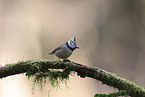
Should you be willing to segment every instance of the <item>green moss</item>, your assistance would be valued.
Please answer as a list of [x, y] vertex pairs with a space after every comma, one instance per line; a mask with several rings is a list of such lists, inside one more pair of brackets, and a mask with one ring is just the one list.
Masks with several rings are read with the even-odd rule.
[[122, 96], [125, 97], [129, 96], [128, 91], [124, 90], [120, 91], [107, 94], [97, 94], [93, 97], [118, 97]]
[[[87, 67], [85, 66], [71, 61], [71, 62], [56, 61], [42, 60], [29, 60], [27, 61], [20, 61], [16, 63], [12, 64], [6, 64], [6, 66], [2, 67], [1, 66], [0, 74], [1, 72], [0, 78], [6, 77], [12, 75], [23, 73], [27, 72], [26, 73], [26, 76], [33, 79], [33, 86], [32, 90], [34, 91], [35, 90], [35, 86], [36, 84], [40, 84], [41, 86], [41, 90], [46, 83], [50, 83], [52, 87], [59, 87], [59, 83], [63, 83], [67, 81], [69, 79], [70, 71], [78, 72], [79, 76], [82, 75], [86, 77], [90, 77], [102, 82], [102, 83], [113, 87], [118, 89], [120, 91], [116, 93], [104, 94], [96, 94], [95, 97], [112, 97], [115, 95], [129, 95], [133, 97], [145, 97], [145, 90], [141, 87], [138, 86], [134, 83], [129, 81], [129, 80], [119, 77], [115, 74], [102, 69], [96, 68]], [[127, 91], [128, 92], [123, 92], [123, 91]], [[124, 93], [126, 94], [123, 94]]]
[[[31, 68], [28, 68], [30, 69], [26, 72], [26, 76], [29, 78], [32, 77], [33, 79], [33, 85], [32, 90], [33, 94], [35, 90], [35, 85], [38, 84], [40, 84], [41, 88], [42, 91], [43, 86], [47, 83], [48, 83], [53, 87], [59, 87], [60, 82], [61, 83], [65, 83], [66, 85], [66, 82], [69, 78], [70, 71], [69, 68], [58, 70], [60, 71], [53, 69], [47, 69], [47, 71], [42, 71], [41, 67], [42, 68], [40, 64], [38, 64], [35, 62], [34, 62], [35, 64], [30, 63], [32, 64]], [[55, 61], [54, 61], [54, 62], [58, 63]]]
[[[142, 97], [145, 97], [145, 93], [144, 95], [145, 92], [144, 88], [142, 87], [137, 86], [136, 84], [124, 78], [119, 77], [113, 73], [105, 71], [106, 70], [100, 70], [97, 68], [96, 71], [96, 77], [95, 75], [96, 79], [97, 79], [101, 80], [102, 84], [106, 84], [111, 87], [113, 86], [115, 88], [119, 89], [120, 91], [116, 93], [104, 94], [96, 94], [95, 97], [118, 97], [113, 95], [122, 95], [127, 96], [125, 95], [130, 95], [134, 97], [137, 97], [134, 95], [143, 95]], [[128, 91], [126, 92], [124, 94], [124, 91]], [[99, 71], [99, 75], [97, 72]]]

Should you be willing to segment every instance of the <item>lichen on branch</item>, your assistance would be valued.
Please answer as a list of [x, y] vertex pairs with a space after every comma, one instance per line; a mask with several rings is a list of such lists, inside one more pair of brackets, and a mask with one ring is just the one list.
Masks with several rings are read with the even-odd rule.
[[[84, 65], [73, 62], [54, 61], [44, 60], [31, 60], [27, 61], [22, 61], [15, 63], [11, 64], [7, 64], [4, 66], [0, 68], [0, 78], [3, 78], [8, 76], [23, 73], [27, 73], [25, 74], [29, 77], [27, 78], [34, 77], [34, 82], [40, 83], [44, 82], [45, 84], [47, 78], [49, 83], [50, 82], [52, 86], [56, 86], [59, 81], [63, 81], [69, 78], [69, 74], [70, 75], [72, 71], [77, 73], [77, 75], [83, 78], [88, 77], [101, 81], [102, 83], [112, 87], [117, 88], [120, 93], [119, 96], [122, 92], [120, 91], [127, 91], [125, 92], [126, 94], [124, 95], [128, 95], [132, 97], [145, 97], [145, 89], [123, 78], [119, 77], [115, 74], [99, 68], [96, 68], [88, 67]], [[118, 93], [114, 93], [115, 95]]]
[[70, 71], [68, 68], [60, 69], [60, 70], [45, 68], [46, 69], [42, 69], [41, 65], [37, 64], [33, 64], [33, 66], [27, 70], [29, 71], [26, 72], [26, 76], [29, 78], [32, 77], [34, 78], [33, 82], [43, 84], [41, 83], [45, 84], [47, 81], [54, 87], [58, 86], [60, 82], [61, 82], [65, 81], [69, 79]]

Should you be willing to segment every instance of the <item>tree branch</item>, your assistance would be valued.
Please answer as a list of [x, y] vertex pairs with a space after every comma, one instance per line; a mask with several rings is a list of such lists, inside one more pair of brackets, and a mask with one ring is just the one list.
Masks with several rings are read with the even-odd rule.
[[125, 78], [121, 78], [114, 74], [106, 71], [102, 69], [96, 68], [87, 67], [87, 66], [73, 62], [67, 62], [57, 61], [41, 60], [37, 61], [31, 60], [27, 61], [24, 61], [12, 64], [7, 64], [3, 67], [0, 68], [0, 78], [3, 78], [12, 75], [24, 73], [31, 74], [29, 73], [34, 74], [38, 72], [38, 70], [42, 72], [48, 72], [50, 68], [51, 69], [61, 69], [65, 70], [63, 72], [67, 70], [68, 71], [73, 71], [77, 72], [77, 75], [84, 78], [87, 77], [89, 77], [100, 81], [104, 84], [111, 86], [118, 89], [119, 91], [122, 90], [126, 90], [128, 94], [129, 95], [133, 97], [145, 97], [145, 89], [141, 87], [138, 86], [132, 82], [129, 81], [124, 79]]

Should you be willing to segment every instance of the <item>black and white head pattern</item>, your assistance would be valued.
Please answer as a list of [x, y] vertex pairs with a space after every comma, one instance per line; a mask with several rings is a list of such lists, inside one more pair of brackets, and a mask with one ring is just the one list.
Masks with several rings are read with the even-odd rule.
[[68, 46], [72, 51], [76, 49], [76, 48], [80, 48], [77, 46], [76, 39], [74, 36], [70, 41], [67, 42]]

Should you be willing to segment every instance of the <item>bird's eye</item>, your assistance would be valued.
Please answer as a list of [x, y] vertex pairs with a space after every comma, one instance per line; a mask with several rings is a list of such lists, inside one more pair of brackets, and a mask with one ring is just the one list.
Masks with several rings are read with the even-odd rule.
[[76, 43], [73, 44], [76, 45]]
[[70, 41], [70, 45], [73, 46], [77, 44], [72, 41]]

